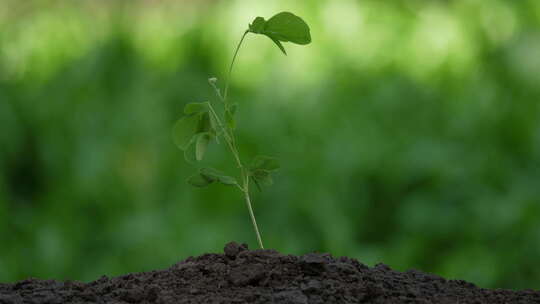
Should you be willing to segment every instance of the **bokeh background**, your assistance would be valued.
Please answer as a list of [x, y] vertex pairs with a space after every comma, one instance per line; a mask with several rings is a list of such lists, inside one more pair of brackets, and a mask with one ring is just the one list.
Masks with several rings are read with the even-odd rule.
[[[315, 250], [353, 257], [371, 266], [381, 261], [400, 271], [414, 268], [451, 278], [468, 280], [484, 287], [539, 289], [540, 283], [540, 0], [505, 1], [465, 0], [431, 1], [327, 0], [291, 1], [36, 1], [0, 0], [0, 282], [9, 282], [30, 277], [83, 280], [166, 267], [189, 256], [221, 251], [225, 243], [234, 240], [258, 247], [244, 203], [236, 189], [218, 185], [205, 189], [192, 188], [184, 182], [196, 169], [186, 163], [181, 152], [173, 145], [169, 131], [186, 103], [215, 99], [206, 79], [213, 76], [223, 79], [237, 41], [252, 19], [286, 10], [302, 16], [311, 27], [313, 43], [307, 47], [286, 44], [289, 55], [284, 57], [267, 37], [249, 35], [238, 57], [229, 96], [239, 103], [239, 147], [244, 160], [259, 154], [277, 155], [283, 165], [274, 186], [253, 194], [254, 207], [267, 247], [298, 255]], [[211, 165], [224, 169], [232, 160], [222, 145], [213, 145]]]

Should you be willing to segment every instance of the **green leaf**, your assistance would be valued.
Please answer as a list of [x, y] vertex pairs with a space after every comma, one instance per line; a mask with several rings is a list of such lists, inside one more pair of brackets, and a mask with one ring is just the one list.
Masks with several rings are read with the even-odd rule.
[[285, 49], [279, 40], [271, 35], [267, 35], [269, 34], [265, 35], [268, 36], [278, 47], [283, 53], [284, 55], [288, 55], [287, 54]]
[[212, 133], [206, 132], [195, 134], [192, 138], [190, 142], [184, 151], [184, 158], [189, 164], [195, 165], [204, 158], [205, 152], [207, 151], [207, 147], [212, 139], [216, 139]]
[[198, 136], [197, 134], [193, 136], [188, 145], [184, 151], [184, 157], [185, 161], [193, 165], [197, 165], [196, 152], [196, 143]]
[[202, 102], [200, 103], [189, 103], [185, 105], [184, 109], [184, 113], [187, 115], [197, 114], [200, 113], [208, 111], [208, 106], [206, 102]]
[[200, 174], [199, 173], [192, 176], [187, 180], [190, 185], [197, 187], [205, 187], [211, 184], [214, 181], [210, 181], [206, 179]]
[[198, 124], [196, 132], [197, 133], [209, 132], [213, 130], [212, 123], [211, 118], [210, 120], [210, 115], [208, 112], [204, 112], [196, 115], [200, 117]]
[[263, 30], [266, 22], [264, 18], [262, 17], [256, 17], [252, 23], [250, 24], [249, 25], [249, 31], [260, 34]]
[[261, 156], [256, 156], [253, 160], [250, 166], [251, 170], [259, 170], [270, 171], [274, 171], [280, 168], [280, 166], [279, 161], [275, 158], [274, 157], [259, 155]]
[[273, 184], [273, 181], [271, 173], [275, 171], [280, 168], [279, 162], [276, 158], [268, 156], [256, 156], [253, 160], [250, 166], [250, 176], [259, 189], [261, 191], [261, 185], [265, 186], [269, 186]]
[[201, 133], [196, 135], [196, 139], [195, 154], [197, 162], [202, 160], [207, 149], [208, 145], [210, 142], [212, 137], [210, 133], [206, 132], [205, 133]]
[[272, 40], [281, 51], [286, 55], [287, 55], [286, 51], [281, 42], [290, 42], [303, 45], [311, 43], [311, 38], [309, 26], [307, 24], [303, 19], [289, 12], [282, 12], [273, 16], [266, 22], [263, 17], [257, 17], [249, 26], [248, 31], [257, 34], [261, 34], [265, 35]]
[[202, 168], [199, 170], [199, 174], [207, 180], [210, 181], [217, 181], [222, 173], [219, 171], [215, 169], [211, 168]]
[[251, 171], [251, 175], [257, 184], [258, 185], [260, 184], [266, 186], [270, 186], [273, 184], [273, 180], [270, 171], [259, 169], [257, 170]]
[[174, 143], [182, 150], [186, 150], [193, 136], [196, 132], [199, 124], [200, 116], [199, 118], [197, 114], [192, 116], [185, 116], [181, 118], [177, 121], [173, 127], [172, 134]]
[[237, 180], [233, 177], [227, 176], [221, 176], [218, 181], [223, 184], [226, 185], [235, 185], [237, 184]]
[[236, 124], [235, 115], [237, 108], [238, 105], [236, 103], [229, 105], [229, 111], [226, 111], [225, 114], [225, 121], [226, 123], [229, 128], [234, 130], [236, 128]]
[[303, 19], [289, 12], [281, 12], [270, 18], [264, 25], [263, 34], [268, 35], [272, 40], [272, 37], [280, 41], [286, 42], [290, 42], [303, 45], [311, 43], [310, 28]]
[[257, 180], [252, 176], [250, 177], [257, 187], [257, 188], [261, 193], [262, 191], [262, 190], [261, 186]]
[[209, 181], [216, 181], [221, 183], [225, 185], [233, 185], [237, 184], [237, 182], [235, 178], [226, 175], [220, 171], [217, 170], [212, 168], [201, 168], [200, 171], [200, 175]]

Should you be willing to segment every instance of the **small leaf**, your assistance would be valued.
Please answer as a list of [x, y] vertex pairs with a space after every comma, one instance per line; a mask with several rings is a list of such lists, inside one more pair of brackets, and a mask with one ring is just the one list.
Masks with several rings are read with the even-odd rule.
[[196, 153], [196, 143], [198, 136], [199, 135], [194, 135], [190, 141], [188, 145], [184, 151], [184, 160], [190, 164], [195, 165], [197, 164]]
[[260, 34], [263, 30], [266, 22], [263, 17], [256, 17], [252, 23], [250, 24], [249, 25], [249, 31]]
[[211, 168], [201, 168], [200, 171], [200, 175], [206, 179], [210, 181], [216, 181], [221, 183], [225, 185], [233, 185], [237, 184], [237, 182], [235, 178], [228, 176], [221, 172], [215, 169]]
[[277, 40], [285, 42], [290, 42], [303, 45], [311, 43], [310, 29], [303, 19], [289, 12], [281, 12], [270, 18], [264, 25], [264, 29], [262, 33], [266, 35], [270, 35]]
[[262, 156], [257, 156], [254, 158], [250, 167], [253, 170], [257, 170], [274, 171], [280, 168], [280, 166], [279, 162], [276, 158], [268, 156], [264, 156], [260, 155]]
[[220, 176], [219, 180], [218, 181], [223, 184], [226, 185], [236, 185], [237, 183], [236, 179], [234, 177], [226, 176]]
[[266, 186], [270, 186], [273, 184], [273, 180], [270, 172], [266, 170], [259, 169], [257, 170], [251, 171], [251, 175], [258, 185], [259, 184]]
[[249, 171], [250, 176], [253, 180], [259, 189], [261, 185], [265, 186], [269, 186], [273, 184], [273, 181], [271, 173], [276, 170], [280, 168], [279, 162], [276, 158], [268, 156], [256, 156], [253, 160], [250, 166], [250, 173]]
[[287, 54], [285, 49], [279, 40], [271, 35], [267, 35], [269, 34], [265, 35], [268, 36], [278, 47], [283, 53], [284, 55], [288, 55]]
[[262, 192], [262, 189], [258, 181], [253, 176], [252, 175], [251, 178], [257, 187], [257, 189], [260, 191], [258, 192]]
[[196, 160], [200, 162], [203, 158], [211, 139], [211, 134], [207, 132], [203, 133], [201, 133], [196, 135], [196, 143], [195, 150]]
[[229, 110], [225, 112], [225, 119], [226, 123], [229, 128], [234, 130], [236, 128], [236, 124], [235, 115], [237, 108], [237, 104], [235, 103], [229, 106]]
[[210, 117], [210, 115], [208, 112], [204, 112], [196, 115], [200, 117], [197, 128], [196, 133], [210, 132], [213, 129], [212, 124]]
[[182, 150], [186, 150], [193, 136], [196, 132], [200, 119], [197, 114], [193, 116], [185, 116], [181, 118], [177, 121], [173, 127], [172, 134], [174, 143]]
[[214, 182], [206, 179], [200, 174], [199, 173], [192, 176], [187, 180], [190, 185], [197, 187], [205, 187]]
[[212, 168], [201, 168], [199, 171], [200, 175], [204, 178], [209, 181], [217, 181], [222, 173], [219, 171]]
[[208, 111], [208, 106], [206, 102], [202, 102], [200, 103], [189, 103], [185, 105], [184, 109], [184, 113], [187, 115], [197, 114], [200, 113]]

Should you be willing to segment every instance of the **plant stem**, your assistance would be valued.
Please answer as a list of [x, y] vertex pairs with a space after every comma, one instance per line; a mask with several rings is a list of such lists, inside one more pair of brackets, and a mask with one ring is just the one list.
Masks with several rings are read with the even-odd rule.
[[247, 189], [245, 192], [244, 190], [244, 195], [246, 202], [246, 204], [248, 208], [252, 222], [253, 226], [254, 226], [257, 237], [258, 242], [261, 249], [265, 249], [264, 248], [260, 234], [258, 228], [254, 214], [252, 209], [251, 204], [249, 193], [249, 192]]
[[[232, 129], [222, 123], [217, 114], [210, 103], [209, 104], [210, 111], [223, 132], [225, 140], [230, 150], [234, 157], [241, 174], [242, 186], [237, 185], [244, 194], [244, 196], [251, 220], [256, 234], [257, 240], [261, 249], [264, 249], [261, 236], [258, 227], [251, 203], [249, 191], [249, 171], [242, 165], [236, 145], [236, 141], [234, 133]], [[229, 104], [227, 102], [228, 91], [229, 83], [236, 58], [246, 35], [250, 32], [247, 29], [242, 36], [237, 46], [229, 68], [223, 95], [222, 97], [218, 89], [215, 87], [218, 96], [222, 101], [224, 105], [224, 109], [227, 114], [230, 114]]]
[[239, 158], [238, 152], [234, 144], [234, 134], [230, 134], [227, 132], [227, 128], [223, 125], [217, 114], [213, 108], [210, 102], [208, 102], [208, 107], [209, 105], [210, 112], [216, 120], [217, 123], [224, 133], [224, 137], [236, 161], [239, 168], [243, 167], [241, 162]]
[[230, 65], [229, 68], [228, 75], [226, 79], [226, 82], [224, 90], [223, 101], [226, 103], [227, 96], [229, 83], [231, 76], [233, 68], [237, 55], [245, 37], [249, 32], [249, 30], [246, 30], [242, 36], [237, 46]]

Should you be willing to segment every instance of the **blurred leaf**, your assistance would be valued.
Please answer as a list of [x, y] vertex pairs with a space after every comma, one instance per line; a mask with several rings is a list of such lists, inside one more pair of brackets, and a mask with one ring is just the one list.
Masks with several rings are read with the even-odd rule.
[[194, 135], [184, 151], [184, 158], [186, 161], [187, 162], [193, 165], [196, 165], [197, 161], [196, 154], [196, 143], [198, 136], [196, 135]]
[[226, 175], [222, 172], [212, 168], [204, 168], [200, 169], [200, 175], [209, 181], [216, 181], [221, 183], [225, 185], [233, 185], [237, 184], [237, 182], [235, 178]]
[[234, 177], [226, 176], [220, 176], [219, 180], [218, 181], [223, 184], [226, 185], [234, 185], [238, 183]]
[[252, 181], [254, 182], [257, 187], [257, 189], [261, 192], [262, 192], [262, 188], [258, 181], [252, 176], [251, 177]]
[[190, 185], [197, 187], [205, 187], [211, 184], [214, 181], [210, 181], [206, 179], [199, 173], [198, 173], [187, 179], [189, 180], [187, 180]]
[[272, 39], [276, 39], [285, 42], [290, 42], [303, 45], [311, 43], [311, 39], [309, 26], [305, 23], [303, 19], [289, 12], [281, 12], [270, 18], [264, 25], [263, 34], [268, 35]]
[[173, 127], [172, 135], [174, 143], [182, 150], [186, 150], [193, 136], [196, 132], [198, 128], [200, 119], [199, 115], [194, 115], [190, 116], [185, 116], [181, 118], [177, 121]]
[[208, 111], [208, 106], [206, 102], [201, 102], [203, 103], [189, 103], [185, 105], [184, 109], [184, 113], [187, 115], [195, 114], [204, 112]]
[[250, 167], [253, 170], [257, 170], [274, 171], [280, 168], [280, 166], [279, 162], [276, 158], [268, 156], [264, 156], [260, 155], [262, 156], [257, 156], [254, 158]]
[[210, 114], [207, 112], [203, 112], [205, 113], [198, 114], [196, 115], [200, 116], [200, 120], [199, 120], [196, 133], [200, 133], [213, 131], [212, 122], [210, 118]]
[[197, 135], [195, 153], [197, 162], [202, 160], [212, 137], [210, 133], [206, 132], [205, 133], [201, 133]]
[[270, 186], [273, 184], [273, 180], [270, 171], [259, 169], [260, 170], [255, 170], [251, 171], [251, 175], [252, 177], [258, 185], [260, 184], [266, 186]]
[[273, 179], [271, 175], [271, 172], [275, 171], [280, 168], [279, 162], [276, 158], [268, 156], [264, 156], [256, 156], [253, 160], [250, 166], [250, 175], [252, 179], [261, 191], [261, 185], [265, 186], [269, 186], [273, 184]]

